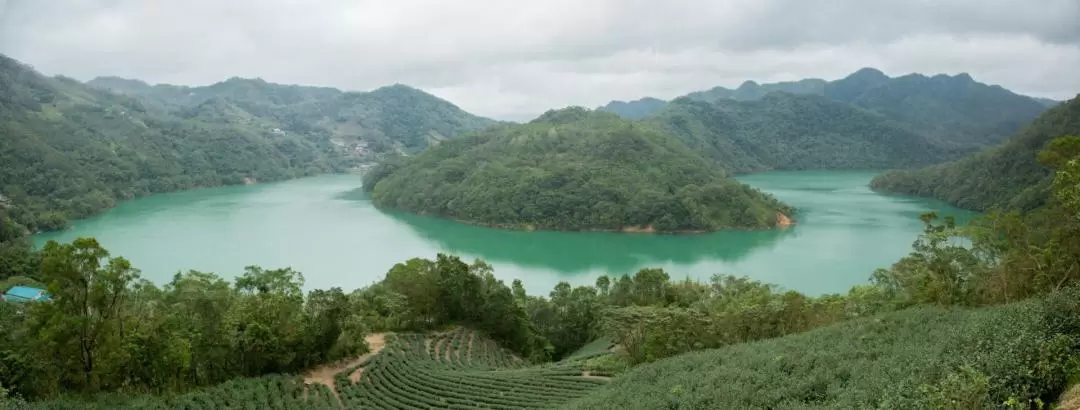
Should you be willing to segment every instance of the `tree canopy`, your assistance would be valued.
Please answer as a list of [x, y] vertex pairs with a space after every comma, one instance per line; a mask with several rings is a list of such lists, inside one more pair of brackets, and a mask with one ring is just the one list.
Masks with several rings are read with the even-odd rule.
[[685, 147], [679, 140], [653, 126], [621, 119], [615, 115], [574, 108], [552, 111], [527, 124], [500, 127], [458, 140], [444, 142], [414, 157], [385, 164], [371, 171], [371, 176], [365, 179], [365, 188], [372, 191], [376, 206], [439, 216], [492, 226], [563, 230], [609, 230], [640, 229], [660, 231], [707, 231], [728, 228], [762, 228], [776, 225], [779, 213], [790, 214], [791, 209], [768, 195], [730, 179], [725, 173]]
[[0, 55], [0, 184], [0, 209], [5, 210], [5, 219], [21, 233], [61, 229], [72, 219], [90, 216], [115, 205], [119, 201], [145, 195], [199, 187], [271, 181], [345, 170], [375, 157], [369, 153], [378, 150], [393, 152], [421, 149], [429, 143], [494, 123], [471, 115], [444, 101], [406, 86], [385, 87], [369, 93], [344, 93], [334, 89], [276, 85], [257, 80], [233, 79], [205, 87], [151, 86], [134, 80], [98, 79], [95, 88], [68, 78], [44, 76], [20, 62]]
[[652, 117], [649, 121], [679, 137], [689, 146], [731, 172], [740, 173], [773, 170], [839, 169], [877, 169], [909, 167], [942, 161], [949, 157], [950, 152], [934, 141], [889, 121], [885, 117], [819, 96], [772, 93], [758, 100], [746, 101], [724, 100], [705, 102], [682, 97], [673, 101], [663, 110]]
[[1051, 197], [1050, 193], [1053, 177], [1052, 169], [1062, 165], [1066, 159], [1080, 151], [1080, 144], [1073, 139], [1057, 141], [1057, 148], [1040, 157], [1039, 151], [1049, 146], [1052, 140], [1066, 136], [1080, 136], [1080, 96], [1052, 108], [1025, 127], [1005, 143], [955, 161], [912, 171], [892, 171], [875, 178], [870, 186], [879, 191], [938, 198], [960, 207], [977, 210], [986, 210], [994, 208], [1032, 210], [1044, 206]]

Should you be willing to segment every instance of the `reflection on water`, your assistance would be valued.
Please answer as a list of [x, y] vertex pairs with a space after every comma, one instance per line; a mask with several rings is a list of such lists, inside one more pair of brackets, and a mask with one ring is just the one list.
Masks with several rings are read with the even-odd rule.
[[774, 246], [786, 236], [792, 235], [796, 229], [756, 231], [734, 231], [700, 234], [667, 235], [596, 232], [530, 232], [495, 229], [452, 223], [441, 219], [399, 212], [386, 212], [388, 216], [405, 224], [419, 235], [438, 244], [449, 252], [471, 254], [490, 261], [511, 261], [518, 264], [551, 269], [566, 273], [573, 273], [596, 269], [612, 272], [629, 273], [642, 266], [664, 264], [692, 264], [705, 260], [717, 260], [734, 263], [746, 258], [757, 248]]
[[337, 286], [349, 290], [378, 281], [393, 264], [415, 257], [431, 258], [438, 252], [459, 254], [467, 259], [482, 258], [492, 263], [497, 277], [506, 281], [521, 278], [530, 294], [546, 294], [559, 280], [577, 284], [592, 283], [598, 275], [632, 273], [643, 267], [661, 267], [675, 278], [706, 278], [715, 273], [737, 274], [812, 294], [845, 291], [853, 284], [864, 283], [875, 268], [886, 267], [908, 252], [910, 245], [923, 228], [917, 215], [930, 209], [957, 216], [961, 223], [972, 215], [933, 201], [875, 194], [866, 187], [874, 172], [800, 172], [755, 174], [740, 179], [798, 208], [796, 226], [786, 230], [725, 232], [689, 235], [509, 231], [461, 224], [442, 219], [376, 210], [360, 187], [358, 175], [329, 175], [270, 184], [213, 188], [146, 197], [126, 202], [98, 217], [77, 221], [69, 231], [34, 236], [38, 245], [49, 239], [68, 241], [80, 236], [95, 236], [112, 254], [127, 257], [150, 280], [163, 284], [178, 270], [198, 269], [231, 278], [252, 264], [270, 268], [290, 266], [304, 273], [307, 289]]

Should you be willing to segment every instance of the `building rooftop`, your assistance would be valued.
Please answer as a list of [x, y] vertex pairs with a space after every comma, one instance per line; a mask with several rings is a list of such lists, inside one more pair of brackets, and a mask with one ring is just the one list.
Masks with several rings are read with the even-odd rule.
[[3, 300], [11, 302], [50, 301], [48, 294], [45, 290], [27, 286], [15, 286], [10, 289], [2, 296]]

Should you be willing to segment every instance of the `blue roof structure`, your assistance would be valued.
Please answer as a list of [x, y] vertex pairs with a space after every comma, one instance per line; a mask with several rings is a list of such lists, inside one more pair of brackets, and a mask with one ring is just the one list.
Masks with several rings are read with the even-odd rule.
[[48, 294], [45, 290], [37, 288], [25, 286], [15, 286], [8, 290], [2, 297], [3, 300], [11, 302], [21, 302], [46, 301], [50, 300]]

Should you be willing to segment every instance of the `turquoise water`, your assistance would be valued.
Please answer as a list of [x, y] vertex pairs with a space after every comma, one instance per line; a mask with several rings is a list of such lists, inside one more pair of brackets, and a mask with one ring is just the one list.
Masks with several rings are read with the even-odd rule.
[[930, 200], [873, 193], [866, 187], [874, 172], [767, 172], [740, 177], [743, 182], [772, 194], [797, 208], [797, 226], [782, 230], [748, 232], [736, 231], [694, 235], [671, 235], [509, 231], [466, 225], [436, 218], [376, 210], [367, 199], [353, 191], [361, 184], [358, 175], [328, 175], [269, 184], [212, 188], [146, 197], [126, 202], [100, 216], [75, 222], [68, 231], [37, 235], [34, 240], [40, 244], [49, 239], [67, 241], [79, 236], [94, 236], [115, 255], [125, 256], [142, 271], [142, 276], [160, 284], [168, 281], [175, 272], [190, 269], [211, 271], [230, 278], [242, 273], [244, 266], [292, 267], [304, 273], [307, 288], [340, 287], [348, 291], [378, 281], [393, 264], [414, 257], [434, 257], [437, 252], [454, 253], [466, 259], [482, 258], [495, 266], [495, 275], [508, 281], [520, 277], [531, 294], [545, 294], [559, 281], [581, 284], [592, 283], [600, 274], [632, 273], [643, 267], [662, 267], [676, 280], [686, 277], [706, 279], [716, 273], [743, 275], [811, 294], [842, 292], [854, 284], [865, 283], [874, 269], [887, 266], [905, 254], [922, 229], [918, 214], [932, 210], [967, 220], [974, 214]]

